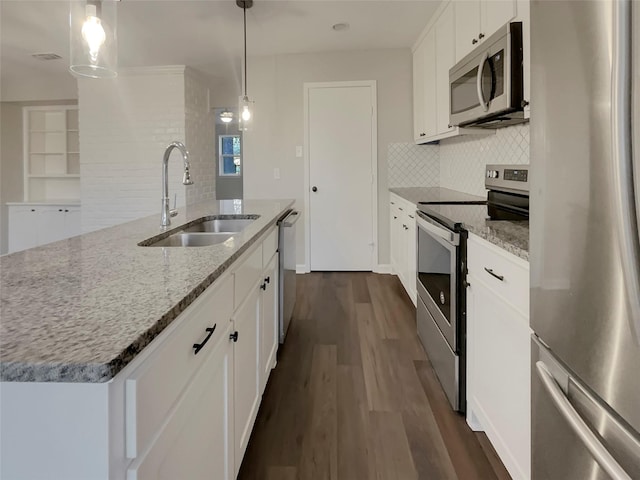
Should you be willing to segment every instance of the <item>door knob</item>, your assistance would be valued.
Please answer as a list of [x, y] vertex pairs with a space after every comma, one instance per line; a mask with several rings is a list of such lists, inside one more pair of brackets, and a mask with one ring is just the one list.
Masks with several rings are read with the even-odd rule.
[[316, 186], [313, 186], [312, 188], [312, 192], [317, 192], [317, 190], [318, 190]]

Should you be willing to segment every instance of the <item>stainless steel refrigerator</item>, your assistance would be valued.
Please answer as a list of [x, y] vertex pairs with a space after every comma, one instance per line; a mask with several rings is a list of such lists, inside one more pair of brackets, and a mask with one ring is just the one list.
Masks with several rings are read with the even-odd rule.
[[532, 0], [531, 5], [531, 248], [531, 325], [535, 334], [532, 339], [532, 478], [557, 480], [640, 479], [640, 136], [640, 2], [605, 0], [586, 1]]

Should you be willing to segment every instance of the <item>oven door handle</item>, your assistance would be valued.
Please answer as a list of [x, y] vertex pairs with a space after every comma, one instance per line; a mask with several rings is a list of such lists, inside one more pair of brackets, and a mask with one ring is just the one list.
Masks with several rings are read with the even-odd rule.
[[424, 217], [419, 211], [416, 220], [417, 224], [419, 228], [446, 241], [448, 243], [454, 246], [458, 246], [460, 239], [460, 234], [456, 233], [439, 226], [433, 221]]

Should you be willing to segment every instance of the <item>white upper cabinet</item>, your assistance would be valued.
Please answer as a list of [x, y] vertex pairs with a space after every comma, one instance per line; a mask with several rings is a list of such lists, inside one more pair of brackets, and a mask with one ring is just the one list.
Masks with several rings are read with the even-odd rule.
[[436, 56], [436, 68], [437, 76], [436, 81], [437, 103], [437, 112], [436, 129], [437, 133], [444, 133], [452, 130], [449, 119], [450, 114], [449, 76], [449, 70], [455, 65], [455, 58], [454, 9], [451, 3], [442, 13], [435, 27], [435, 36], [437, 53]]
[[455, 1], [455, 61], [457, 62], [468, 54], [477, 46], [508, 22], [516, 17], [516, 0], [471, 0], [467, 1]]
[[426, 136], [425, 127], [425, 104], [424, 100], [425, 96], [425, 57], [424, 53], [425, 45], [423, 41], [416, 49], [413, 54], [413, 96], [414, 102], [413, 106], [414, 126], [414, 140], [417, 144], [422, 137]]
[[436, 82], [437, 77], [436, 66], [436, 62], [437, 54], [435, 38], [435, 33], [432, 29], [426, 36], [424, 42], [424, 61], [425, 65], [424, 88], [424, 107], [425, 111], [424, 120], [424, 132], [428, 138], [437, 133], [437, 97], [438, 93], [436, 90], [437, 85]]

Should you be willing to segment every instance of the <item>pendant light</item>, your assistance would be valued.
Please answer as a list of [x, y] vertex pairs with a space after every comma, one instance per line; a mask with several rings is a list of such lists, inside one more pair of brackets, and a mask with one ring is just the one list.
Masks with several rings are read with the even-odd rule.
[[246, 28], [246, 9], [253, 7], [253, 0], [236, 0], [237, 6], [243, 9], [244, 41], [244, 87], [243, 94], [239, 99], [239, 129], [246, 132], [249, 128], [253, 120], [253, 101], [250, 100], [247, 94], [247, 51]]
[[117, 6], [118, 0], [91, 0], [81, 1], [71, 0], [70, 5], [70, 70], [73, 75], [81, 77], [100, 78], [112, 78], [117, 76], [117, 38], [116, 34], [117, 22]]
[[230, 123], [233, 119], [233, 112], [232, 112], [227, 109], [226, 109], [222, 112], [221, 112], [219, 116], [220, 120], [226, 124]]

